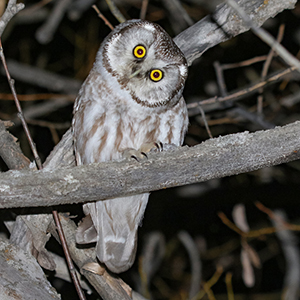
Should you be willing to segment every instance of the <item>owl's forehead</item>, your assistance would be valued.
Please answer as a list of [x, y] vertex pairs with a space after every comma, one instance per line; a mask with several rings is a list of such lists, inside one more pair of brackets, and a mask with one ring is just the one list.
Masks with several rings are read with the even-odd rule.
[[110, 40], [111, 43], [116, 43], [116, 44], [120, 43], [129, 46], [135, 44], [139, 41], [141, 43], [143, 43], [149, 46], [158, 38], [159, 38], [159, 34], [157, 30], [154, 26], [153, 24], [146, 24], [148, 23], [140, 25], [136, 24], [138, 26], [135, 26], [131, 25], [124, 28], [118, 32], [115, 33]]
[[174, 43], [169, 35], [158, 25], [147, 21], [136, 20], [134, 21], [129, 21], [118, 26], [115, 29], [102, 44], [104, 63], [113, 69], [119, 69], [118, 65], [119, 65], [122, 58], [123, 63], [134, 63], [133, 49], [138, 45], [142, 45], [146, 47], [147, 55], [142, 65], [146, 68], [149, 67], [153, 67], [152, 64], [155, 60], [156, 67], [163, 67], [167, 64], [171, 63], [182, 64], [186, 67], [186, 61], [183, 55], [179, 49]]
[[147, 30], [151, 32], [155, 32], [157, 29], [153, 24], [149, 23], [144, 23], [143, 27]]

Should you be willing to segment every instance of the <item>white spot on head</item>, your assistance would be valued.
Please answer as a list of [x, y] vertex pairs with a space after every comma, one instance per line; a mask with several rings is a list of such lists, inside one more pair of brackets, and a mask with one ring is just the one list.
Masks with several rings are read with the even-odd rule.
[[145, 22], [144, 27], [145, 29], [151, 31], [151, 32], [155, 32], [157, 30], [155, 28], [152, 24], [146, 23]]

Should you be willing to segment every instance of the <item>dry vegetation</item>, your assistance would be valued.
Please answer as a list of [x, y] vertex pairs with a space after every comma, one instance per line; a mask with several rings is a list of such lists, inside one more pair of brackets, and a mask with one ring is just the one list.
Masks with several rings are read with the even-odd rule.
[[[298, 242], [300, 213], [299, 197], [300, 191], [299, 130], [300, 102], [299, 73], [288, 64], [285, 56], [280, 56], [251, 31], [232, 38], [242, 30], [235, 28], [213, 44], [205, 48], [206, 35], [197, 55], [202, 57], [195, 59], [179, 35], [176, 39], [189, 59], [191, 65], [184, 95], [189, 107], [190, 125], [185, 144], [195, 146], [210, 138], [225, 136], [225, 138], [202, 144], [217, 155], [219, 146], [225, 172], [218, 169], [222, 167], [206, 159], [210, 173], [194, 181], [205, 181], [152, 193], [139, 234], [138, 256], [134, 267], [120, 276], [131, 288], [148, 299], [266, 299], [299, 299], [300, 273], [300, 251]], [[48, 1], [24, 1], [26, 7], [10, 21], [1, 37], [9, 71], [15, 82], [16, 89], [28, 126], [43, 163], [70, 126], [72, 117], [72, 105], [81, 84], [90, 70], [100, 43], [110, 30], [90, 6], [96, 3], [102, 14], [114, 25], [118, 23], [105, 1], [72, 0]], [[49, 231], [56, 237], [55, 229], [47, 228], [52, 219], [51, 215], [41, 215], [46, 227], [35, 232], [33, 228], [24, 230], [23, 224], [29, 227], [30, 215], [37, 214], [36, 209], [1, 209], [1, 228], [3, 240], [0, 244], [0, 252], [4, 253], [12, 243], [32, 253], [43, 267], [48, 279], [63, 299], [77, 299], [75, 288], [65, 280], [67, 271], [55, 269], [59, 265], [63, 265], [61, 247], [54, 238], [44, 234]], [[167, 0], [155, 1], [119, 0], [114, 2], [126, 19], [139, 18], [141, 13], [148, 20], [159, 23], [173, 37], [214, 11], [220, 1]], [[5, 203], [5, 190], [1, 189], [1, 180], [11, 180], [13, 189], [13, 175], [6, 175], [7, 169], [20, 169], [28, 166], [28, 159], [34, 158], [17, 114], [12, 95], [2, 68], [0, 91], [0, 118], [4, 123], [0, 122], [0, 207], [23, 206]], [[268, 18], [263, 27], [295, 57], [299, 57], [300, 31], [300, 6], [296, 4], [294, 10], [285, 10], [273, 18]], [[123, 299], [120, 281], [107, 273], [98, 281], [89, 272], [81, 271], [98, 292], [109, 282], [113, 282], [111, 290], [99, 294], [105, 299]], [[261, 130], [270, 130], [265, 135], [264, 144], [252, 149], [251, 145], [261, 138], [260, 133], [251, 136], [251, 143], [238, 152], [237, 166], [229, 155], [240, 146], [232, 135], [232, 143], [226, 136], [246, 131], [252, 133]], [[73, 241], [74, 225], [69, 219], [62, 219], [73, 260], [80, 268], [91, 252], [77, 252]], [[58, 212], [69, 212], [79, 217], [72, 219], [76, 222], [82, 217], [81, 204], [56, 206]], [[272, 128], [294, 123], [292, 133], [280, 128], [276, 137]], [[97, 293], [90, 285], [87, 299], [100, 299]], [[4, 128], [17, 138], [25, 157], [20, 157], [20, 150], [11, 135]], [[274, 1], [258, 1], [262, 10]], [[159, 163], [169, 163], [166, 155], [158, 159]], [[40, 207], [38, 213], [48, 214], [50, 209]], [[4, 1], [0, 1], [0, 16], [5, 10]], [[265, 157], [275, 149], [276, 153], [269, 160]], [[12, 224], [17, 215], [25, 217]], [[200, 146], [196, 154], [208, 149]], [[53, 259], [49, 258], [49, 251], [56, 253]], [[0, 294], [4, 285], [0, 275]], [[24, 291], [20, 299], [29, 299]], [[24, 194], [34, 207], [34, 200]], [[231, 17], [238, 19], [238, 14], [232, 12]], [[115, 163], [113, 171], [122, 168]], [[197, 172], [201, 173], [201, 161], [196, 162], [200, 165]], [[225, 149], [230, 143], [231, 149], [225, 153]], [[236, 135], [240, 141], [244, 135]], [[192, 170], [186, 169], [187, 177]], [[17, 252], [16, 260], [22, 257]], [[224, 177], [231, 174], [239, 175]]]

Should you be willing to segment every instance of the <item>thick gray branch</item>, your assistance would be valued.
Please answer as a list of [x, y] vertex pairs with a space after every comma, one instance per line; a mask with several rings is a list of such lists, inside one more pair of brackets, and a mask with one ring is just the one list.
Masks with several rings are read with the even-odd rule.
[[32, 255], [20, 248], [11, 244], [4, 240], [0, 239], [0, 266], [1, 270], [0, 277], [0, 291], [1, 299], [10, 300], [20, 299], [21, 300], [33, 299], [54, 300], [62, 299], [51, 286], [38, 263]]
[[30, 162], [23, 154], [21, 150], [19, 145], [16, 142], [17, 139], [14, 137], [6, 130], [4, 122], [3, 123], [0, 119], [0, 155], [10, 170], [11, 169], [22, 169], [29, 166]]
[[[174, 38], [174, 40], [186, 57], [189, 65], [191, 65], [194, 60], [202, 55], [205, 51], [214, 46], [250, 29], [241, 18], [226, 4], [224, 3], [219, 5], [213, 14], [205, 17], [195, 24], [182, 32]], [[267, 1], [261, 0], [256, 0], [252, 1], [246, 0], [240, 0], [238, 3], [239, 7], [248, 15], [256, 26], [260, 26], [268, 19], [279, 13], [285, 9], [292, 9], [297, 1], [298, 0], [271, 0]]]
[[252, 133], [244, 132], [208, 140], [192, 148], [185, 147], [172, 151], [149, 155], [149, 159], [142, 163], [131, 161], [111, 162], [79, 166], [75, 168], [63, 168], [54, 170], [32, 171], [10, 171], [0, 175], [0, 208], [35, 206], [44, 206], [100, 200], [135, 194], [198, 182], [251, 171], [295, 160], [300, 158], [300, 141], [299, 137], [300, 121], [295, 123], [269, 130]]
[[15, 15], [26, 6], [22, 3], [20, 3], [16, 4], [17, 1], [15, 0], [10, 0], [7, 5], [5, 12], [3, 14], [0, 19], [0, 36], [1, 38], [2, 34], [11, 18]]

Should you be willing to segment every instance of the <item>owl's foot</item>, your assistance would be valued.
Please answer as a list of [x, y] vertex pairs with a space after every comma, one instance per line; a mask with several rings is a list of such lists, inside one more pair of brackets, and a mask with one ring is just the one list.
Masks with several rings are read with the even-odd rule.
[[145, 153], [152, 152], [161, 152], [163, 149], [163, 144], [160, 142], [152, 142], [150, 143], [146, 143], [141, 146], [139, 150], [131, 149], [126, 149], [123, 153], [123, 157], [128, 158], [133, 158], [140, 162], [148, 158], [147, 154]]
[[140, 151], [144, 153], [153, 152], [159, 152], [163, 151], [163, 144], [160, 142], [152, 142], [143, 144], [142, 145], [139, 150]]
[[138, 150], [132, 149], [126, 149], [123, 153], [123, 157], [128, 159], [133, 158], [138, 161], [143, 161], [141, 160], [147, 159], [147, 155], [145, 153]]

